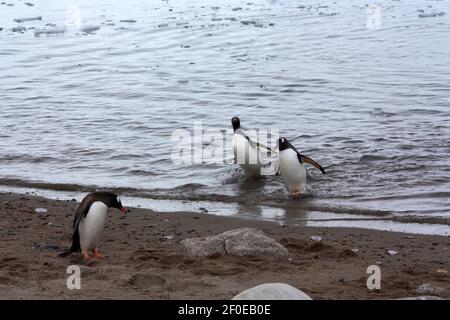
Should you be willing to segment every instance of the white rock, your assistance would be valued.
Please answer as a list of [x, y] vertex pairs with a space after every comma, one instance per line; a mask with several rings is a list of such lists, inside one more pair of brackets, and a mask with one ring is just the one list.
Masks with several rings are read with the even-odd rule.
[[418, 296], [414, 297], [408, 297], [396, 299], [397, 300], [446, 300], [444, 299], [439, 297], [433, 296]]
[[294, 287], [287, 284], [281, 283], [266, 283], [246, 290], [236, 295], [232, 300], [312, 300], [308, 295]]
[[388, 250], [387, 253], [392, 256], [395, 255], [399, 254], [398, 253], [397, 251], [393, 250]]
[[37, 213], [46, 213], [47, 211], [47, 209], [43, 208], [36, 208], [35, 211]]
[[314, 235], [309, 238], [314, 241], [318, 241], [318, 242], [322, 240], [322, 237], [317, 235]]

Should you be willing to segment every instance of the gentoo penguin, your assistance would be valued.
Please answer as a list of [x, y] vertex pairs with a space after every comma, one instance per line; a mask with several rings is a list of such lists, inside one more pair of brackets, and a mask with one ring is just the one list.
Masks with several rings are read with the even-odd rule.
[[240, 125], [240, 119], [237, 117], [233, 117], [231, 120], [234, 132], [233, 137], [232, 145], [236, 163], [238, 163], [244, 170], [246, 172], [253, 176], [257, 177], [261, 176], [261, 169], [264, 165], [262, 155], [260, 151], [260, 147], [266, 149], [270, 152], [274, 152], [272, 149], [257, 142], [252, 141], [246, 134], [242, 129]]
[[82, 201], [76, 210], [73, 225], [73, 230], [72, 245], [68, 253], [73, 252], [82, 252], [84, 259], [90, 259], [88, 250], [92, 250], [93, 257], [102, 257], [97, 248], [102, 235], [107, 215], [108, 208], [115, 208], [120, 210], [124, 214], [128, 211], [123, 207], [120, 199], [116, 194], [108, 192], [91, 192]]
[[293, 145], [285, 138], [281, 137], [278, 141], [279, 149], [279, 170], [278, 172], [281, 176], [288, 189], [292, 194], [293, 196], [297, 196], [305, 191], [307, 176], [305, 165], [305, 163], [311, 164], [325, 174], [325, 170], [315, 161], [310, 158], [299, 153]]

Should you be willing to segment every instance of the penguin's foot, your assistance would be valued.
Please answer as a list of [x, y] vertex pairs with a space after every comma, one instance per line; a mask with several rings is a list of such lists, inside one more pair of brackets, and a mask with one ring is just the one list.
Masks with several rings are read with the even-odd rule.
[[292, 197], [297, 198], [301, 196], [301, 191], [295, 191], [291, 192]]
[[103, 258], [104, 256], [100, 253], [98, 249], [94, 249], [93, 252], [93, 257], [98, 258]]
[[83, 256], [84, 259], [89, 260], [90, 258], [90, 256], [87, 250], [86, 250], [82, 252]]

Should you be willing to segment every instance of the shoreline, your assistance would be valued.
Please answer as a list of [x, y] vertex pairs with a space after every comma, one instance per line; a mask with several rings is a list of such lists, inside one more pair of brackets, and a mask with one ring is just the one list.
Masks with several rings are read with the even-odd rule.
[[[268, 282], [285, 282], [303, 291], [314, 299], [389, 299], [433, 294], [418, 294], [416, 288], [425, 283], [444, 289], [438, 296], [450, 299], [450, 236], [422, 235], [342, 227], [336, 228], [300, 226], [285, 226], [269, 221], [195, 213], [172, 213], [132, 208], [124, 218], [112, 209], [109, 213], [101, 248], [106, 258], [84, 262], [77, 253], [65, 258], [56, 257], [58, 253], [69, 247], [73, 215], [78, 203], [73, 201], [52, 200], [30, 195], [7, 193], [0, 193], [1, 236], [0, 247], [0, 299], [229, 299], [238, 293], [251, 287]], [[180, 251], [178, 242], [186, 238], [213, 235], [241, 227], [250, 227], [263, 230], [266, 234], [285, 246], [290, 251], [290, 259], [284, 260], [262, 257], [238, 257], [226, 255], [208, 258], [191, 257]], [[66, 267], [72, 264], [80, 265], [82, 276], [82, 290], [69, 290], [66, 286]], [[382, 275], [381, 290], [370, 290], [366, 288], [367, 266], [380, 265]], [[320, 243], [310, 239], [313, 234], [323, 237]], [[46, 208], [47, 212], [40, 214], [35, 212], [35, 208]], [[399, 254], [389, 255], [387, 250], [395, 250]]]
[[[215, 199], [198, 195], [193, 198], [181, 196], [162, 194], [162, 190], [152, 193], [137, 189], [110, 188], [106, 190], [119, 194], [124, 201], [129, 207], [140, 208], [158, 212], [176, 213], [205, 213], [216, 216], [234, 217], [248, 219], [253, 219], [297, 226], [322, 227], [331, 227], [387, 231], [418, 234], [450, 236], [450, 218], [437, 216], [415, 215], [399, 215], [380, 210], [373, 210], [369, 212], [364, 209], [339, 207], [326, 209], [318, 207], [304, 207], [301, 203], [293, 202], [288, 199], [283, 200], [284, 205], [278, 206], [272, 202], [247, 205], [247, 199], [242, 202], [235, 202], [228, 199]], [[14, 180], [0, 180], [0, 193], [10, 193], [42, 197], [54, 200], [74, 200], [81, 201], [85, 194], [91, 191], [104, 189], [98, 186], [80, 186], [60, 184], [48, 184], [40, 182], [31, 182]], [[291, 214], [302, 210], [303, 214], [296, 216]]]

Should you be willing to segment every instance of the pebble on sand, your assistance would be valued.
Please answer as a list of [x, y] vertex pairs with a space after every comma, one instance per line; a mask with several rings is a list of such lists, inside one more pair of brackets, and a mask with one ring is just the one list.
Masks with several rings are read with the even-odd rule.
[[45, 250], [49, 250], [53, 251], [60, 250], [59, 246], [46, 243], [35, 242], [33, 246], [33, 249], [38, 249], [42, 251]]
[[425, 283], [416, 288], [416, 293], [424, 295], [427, 295], [438, 296], [444, 293], [445, 290], [443, 288], [432, 285], [428, 283]]

